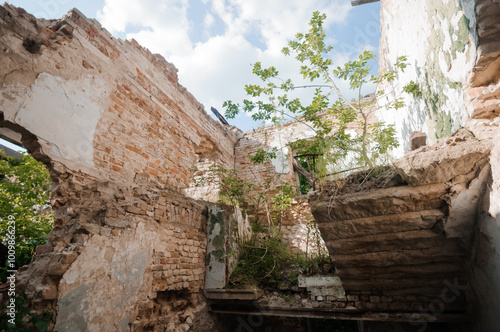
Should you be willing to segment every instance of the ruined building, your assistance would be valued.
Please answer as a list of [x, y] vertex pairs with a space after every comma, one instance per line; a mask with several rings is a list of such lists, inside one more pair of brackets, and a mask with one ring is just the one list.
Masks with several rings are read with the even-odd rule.
[[[224, 287], [226, 261], [207, 269], [207, 249], [215, 217], [237, 225], [245, 222], [243, 218], [210, 202], [210, 188], [194, 187], [193, 166], [203, 169], [214, 162], [223, 167], [238, 169], [243, 176], [256, 178], [275, 172], [295, 182], [292, 160], [287, 153], [280, 154], [281, 166], [269, 164], [255, 169], [247, 160], [248, 153], [260, 147], [273, 148], [273, 136], [289, 142], [295, 138], [281, 127], [246, 133], [214, 121], [190, 93], [178, 83], [175, 66], [136, 43], [113, 38], [97, 21], [87, 18], [75, 9], [59, 20], [40, 20], [21, 9], [6, 4], [0, 7], [0, 135], [24, 146], [34, 157], [47, 165], [53, 180], [50, 196], [56, 222], [47, 244], [38, 247], [33, 263], [18, 270], [17, 282], [32, 301], [32, 310], [48, 310], [55, 315], [51, 328], [57, 331], [222, 331], [224, 311], [210, 302], [207, 289]], [[346, 295], [324, 300], [315, 297], [316, 305], [305, 308], [260, 303], [260, 313], [271, 316], [324, 317], [364, 321], [365, 331], [399, 331], [404, 326], [422, 331], [432, 322], [448, 323], [468, 331], [500, 331], [500, 177], [500, 3], [495, 0], [381, 0], [381, 66], [389, 68], [398, 56], [407, 55], [411, 66], [392, 84], [395, 92], [411, 79], [422, 85], [422, 97], [407, 100], [408, 107], [393, 114], [378, 116], [397, 125], [401, 147], [394, 165], [398, 178], [384, 186], [354, 193], [319, 192], [295, 201], [295, 212], [285, 228], [285, 236], [299, 248], [310, 207], [340, 277]], [[429, 145], [407, 153], [412, 131], [427, 132]], [[205, 276], [222, 268], [216, 283], [210, 285]], [[311, 134], [297, 125], [292, 132], [304, 138]], [[220, 235], [226, 231], [218, 220]], [[245, 327], [258, 330], [258, 324]]]

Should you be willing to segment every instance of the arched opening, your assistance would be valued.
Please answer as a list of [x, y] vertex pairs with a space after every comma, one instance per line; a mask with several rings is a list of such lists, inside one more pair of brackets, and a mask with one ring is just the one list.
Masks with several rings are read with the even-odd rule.
[[[43, 303], [38, 300], [34, 301], [34, 293], [27, 290], [33, 280], [32, 276], [22, 276], [22, 272], [30, 268], [39, 254], [38, 248], [46, 244], [54, 227], [54, 213], [50, 201], [53, 178], [50, 171], [50, 159], [42, 151], [37, 137], [24, 128], [2, 119], [0, 123], [0, 239], [2, 245], [2, 252], [0, 256], [0, 288], [9, 304], [15, 303], [14, 310], [10, 309], [0, 322], [1, 328], [9, 328], [13, 326], [28, 328], [35, 325], [48, 327], [51, 323], [54, 313], [47, 311], [47, 302]], [[43, 280], [44, 287], [49, 284], [49, 280], [43, 279], [42, 273], [38, 273]]]

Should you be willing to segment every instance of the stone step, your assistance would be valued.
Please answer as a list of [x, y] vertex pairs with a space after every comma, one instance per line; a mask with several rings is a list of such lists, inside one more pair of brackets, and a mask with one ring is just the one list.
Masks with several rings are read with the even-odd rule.
[[440, 263], [433, 263], [413, 265], [386, 266], [382, 267], [350, 267], [348, 266], [339, 268], [342, 272], [343, 278], [361, 279], [359, 280], [366, 279], [380, 278], [384, 279], [395, 278], [402, 278], [406, 277], [411, 278], [427, 278], [431, 276], [434, 277], [441, 274], [454, 274], [459, 275], [465, 273], [465, 269], [462, 263], [442, 262]]
[[[436, 248], [412, 249], [400, 250], [396, 252], [373, 252], [362, 254], [348, 254], [342, 255], [333, 253], [332, 258], [335, 266], [340, 267], [344, 267], [348, 266], [352, 267], [367, 266], [372, 266], [376, 267], [406, 265], [422, 264], [442, 262], [455, 262], [460, 263], [465, 261], [466, 255], [464, 254], [460, 255], [455, 251], [449, 248], [438, 247]], [[340, 275], [341, 279], [343, 279], [342, 273]]]
[[437, 234], [430, 230], [419, 230], [406, 232], [392, 233], [347, 239], [340, 239], [326, 242], [326, 245], [330, 252], [333, 256], [338, 255], [361, 254], [377, 252], [395, 252], [399, 250], [412, 250], [432, 248], [441, 248], [444, 250], [452, 250], [460, 255], [465, 254], [462, 243], [459, 238], [445, 238]]
[[395, 214], [418, 211], [439, 209], [445, 207], [444, 195], [448, 193], [449, 186], [445, 184], [433, 184], [414, 187], [407, 186], [387, 188], [374, 191], [354, 193], [332, 197], [329, 199], [318, 200], [313, 198], [310, 202], [311, 206], [311, 210], [315, 218], [320, 224], [340, 220], [348, 220]]
[[438, 209], [414, 212], [407, 212], [396, 214], [391, 214], [373, 217], [345, 220], [337, 220], [324, 223], [319, 223], [319, 228], [323, 237], [330, 240], [348, 238], [368, 236], [380, 234], [426, 229], [431, 229], [444, 218], [444, 213]]

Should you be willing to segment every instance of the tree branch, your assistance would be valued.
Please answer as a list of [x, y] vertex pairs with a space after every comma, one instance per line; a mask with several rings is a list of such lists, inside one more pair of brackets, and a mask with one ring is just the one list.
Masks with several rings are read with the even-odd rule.
[[312, 185], [315, 182], [314, 177], [311, 173], [308, 172], [299, 165], [296, 159], [292, 159], [294, 160], [292, 162], [294, 171], [295, 171], [303, 175], [308, 183]]

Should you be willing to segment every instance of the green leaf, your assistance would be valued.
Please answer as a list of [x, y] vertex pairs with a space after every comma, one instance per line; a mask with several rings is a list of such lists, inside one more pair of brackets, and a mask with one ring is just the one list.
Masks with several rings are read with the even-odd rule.
[[9, 225], [8, 220], [15, 220], [15, 240], [16, 252], [15, 261], [16, 267], [20, 267], [30, 262], [37, 246], [46, 242], [48, 233], [53, 229], [53, 216], [50, 207], [49, 199], [51, 179], [49, 173], [43, 164], [37, 161], [29, 155], [24, 153], [21, 159], [7, 158], [1, 150], [1, 156], [0, 161], [0, 203], [0, 241], [5, 242]]
[[414, 96], [415, 97], [420, 97], [422, 96], [422, 92], [418, 84], [412, 80], [413, 81], [411, 81], [403, 87], [403, 91]]
[[253, 164], [261, 164], [267, 161], [269, 161], [273, 159], [276, 159], [277, 155], [276, 154], [278, 150], [277, 148], [273, 148], [269, 151], [267, 151], [261, 148], [258, 148], [254, 155], [249, 155], [250, 162], [251, 160]]

